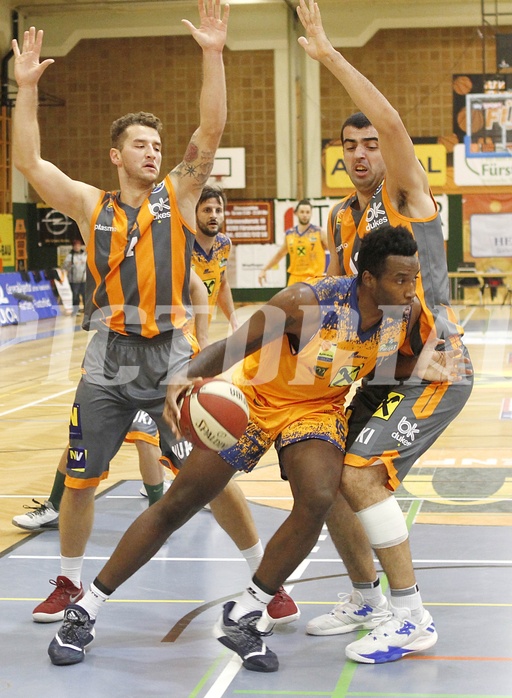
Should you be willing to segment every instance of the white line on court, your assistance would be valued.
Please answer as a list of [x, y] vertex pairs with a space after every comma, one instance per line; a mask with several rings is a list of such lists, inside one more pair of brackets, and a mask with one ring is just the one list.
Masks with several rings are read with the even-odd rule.
[[66, 390], [53, 394], [32, 402], [24, 404], [10, 410], [0, 413], [0, 417], [29, 408], [57, 397], [67, 394], [76, 390], [76, 384], [75, 386]]

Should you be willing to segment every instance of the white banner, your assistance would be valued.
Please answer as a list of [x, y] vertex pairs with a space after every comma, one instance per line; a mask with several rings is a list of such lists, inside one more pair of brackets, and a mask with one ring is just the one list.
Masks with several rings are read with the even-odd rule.
[[463, 186], [512, 185], [512, 156], [484, 157], [480, 155], [473, 157], [467, 157], [466, 152], [465, 144], [458, 144], [454, 146], [454, 180], [456, 185]]

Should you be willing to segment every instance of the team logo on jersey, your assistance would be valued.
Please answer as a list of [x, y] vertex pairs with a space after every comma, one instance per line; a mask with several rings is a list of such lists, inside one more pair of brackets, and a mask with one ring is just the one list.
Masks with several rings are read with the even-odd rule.
[[372, 416], [382, 419], [386, 421], [390, 419], [391, 416], [402, 401], [404, 399], [404, 395], [396, 392], [390, 391], [387, 396], [382, 402]]
[[314, 372], [316, 376], [320, 378], [324, 378], [326, 373], [328, 369], [328, 367], [321, 367], [317, 365], [316, 365], [314, 369]]
[[70, 446], [68, 450], [67, 466], [67, 470], [70, 470], [74, 472], [85, 472], [86, 467], [87, 463], [87, 450], [82, 448], [74, 448]]
[[350, 385], [357, 380], [362, 367], [362, 365], [357, 366], [345, 366], [340, 368], [330, 383], [330, 387], [339, 387], [346, 386]]
[[303, 245], [297, 247], [297, 255], [298, 257], [302, 257], [306, 256], [306, 247]]
[[152, 191], [152, 194], [156, 194], [158, 193], [164, 189], [165, 184], [164, 180], [156, 185], [155, 186]]
[[415, 437], [420, 431], [417, 426], [417, 423], [412, 423], [408, 421], [406, 417], [402, 417], [398, 424], [397, 429], [391, 436], [405, 446], [410, 446], [415, 441]]
[[398, 348], [398, 342], [395, 340], [388, 339], [388, 340], [382, 343], [379, 347], [379, 353], [394, 353]]
[[215, 280], [204, 280], [204, 284], [207, 290], [208, 296], [212, 296], [215, 286]]
[[373, 201], [367, 208], [365, 220], [366, 220], [366, 231], [369, 232], [389, 222], [388, 218], [381, 202], [377, 201]]
[[82, 440], [82, 434], [80, 412], [80, 406], [78, 403], [74, 403], [71, 411], [70, 418], [69, 435], [71, 439]]
[[152, 203], [150, 202], [148, 203], [148, 207], [151, 214], [155, 220], [158, 220], [166, 218], [170, 218], [170, 206], [167, 199], [166, 201], [162, 196], [158, 201]]

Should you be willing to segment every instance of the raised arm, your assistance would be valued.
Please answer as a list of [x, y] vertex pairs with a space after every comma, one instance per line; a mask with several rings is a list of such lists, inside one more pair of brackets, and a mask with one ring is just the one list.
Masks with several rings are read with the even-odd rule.
[[13, 164], [27, 179], [47, 204], [74, 219], [78, 224], [83, 237], [87, 240], [89, 233], [88, 217], [99, 195], [99, 190], [69, 177], [50, 162], [41, 158], [40, 135], [37, 117], [38, 101], [38, 84], [43, 72], [54, 62], [51, 58], [40, 62], [40, 57], [43, 39], [43, 32], [32, 27], [24, 33], [21, 51], [17, 41], [13, 39], [12, 46], [15, 58], [14, 73], [18, 88], [13, 121]]
[[200, 99], [200, 124], [190, 140], [182, 162], [170, 173], [176, 190], [182, 215], [191, 226], [195, 228], [195, 207], [201, 191], [209, 177], [213, 166], [214, 159], [225, 125], [227, 113], [225, 73], [223, 59], [223, 50], [226, 40], [229, 11], [229, 5], [225, 5], [222, 17], [220, 0], [199, 0], [198, 5], [201, 25], [197, 28], [187, 20], [182, 20], [202, 49], [203, 55], [203, 78]]
[[411, 217], [429, 217], [435, 212], [435, 205], [430, 196], [427, 175], [416, 157], [411, 139], [398, 113], [380, 91], [333, 47], [324, 30], [318, 4], [312, 0], [300, 0], [300, 5], [297, 9], [298, 15], [306, 31], [306, 37], [301, 37], [297, 40], [309, 56], [324, 65], [343, 86], [353, 101], [366, 116], [377, 130], [379, 135], [379, 145], [387, 169], [386, 180], [389, 193], [394, 204], [405, 199], [406, 210], [400, 211]]

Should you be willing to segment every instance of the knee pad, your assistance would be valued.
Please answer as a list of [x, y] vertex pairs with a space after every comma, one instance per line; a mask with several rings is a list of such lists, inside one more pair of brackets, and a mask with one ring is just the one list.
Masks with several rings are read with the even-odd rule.
[[396, 499], [394, 496], [390, 496], [385, 500], [380, 502], [358, 512], [356, 514], [364, 528], [373, 549], [388, 548], [399, 544], [408, 539], [408, 531], [404, 516]]

